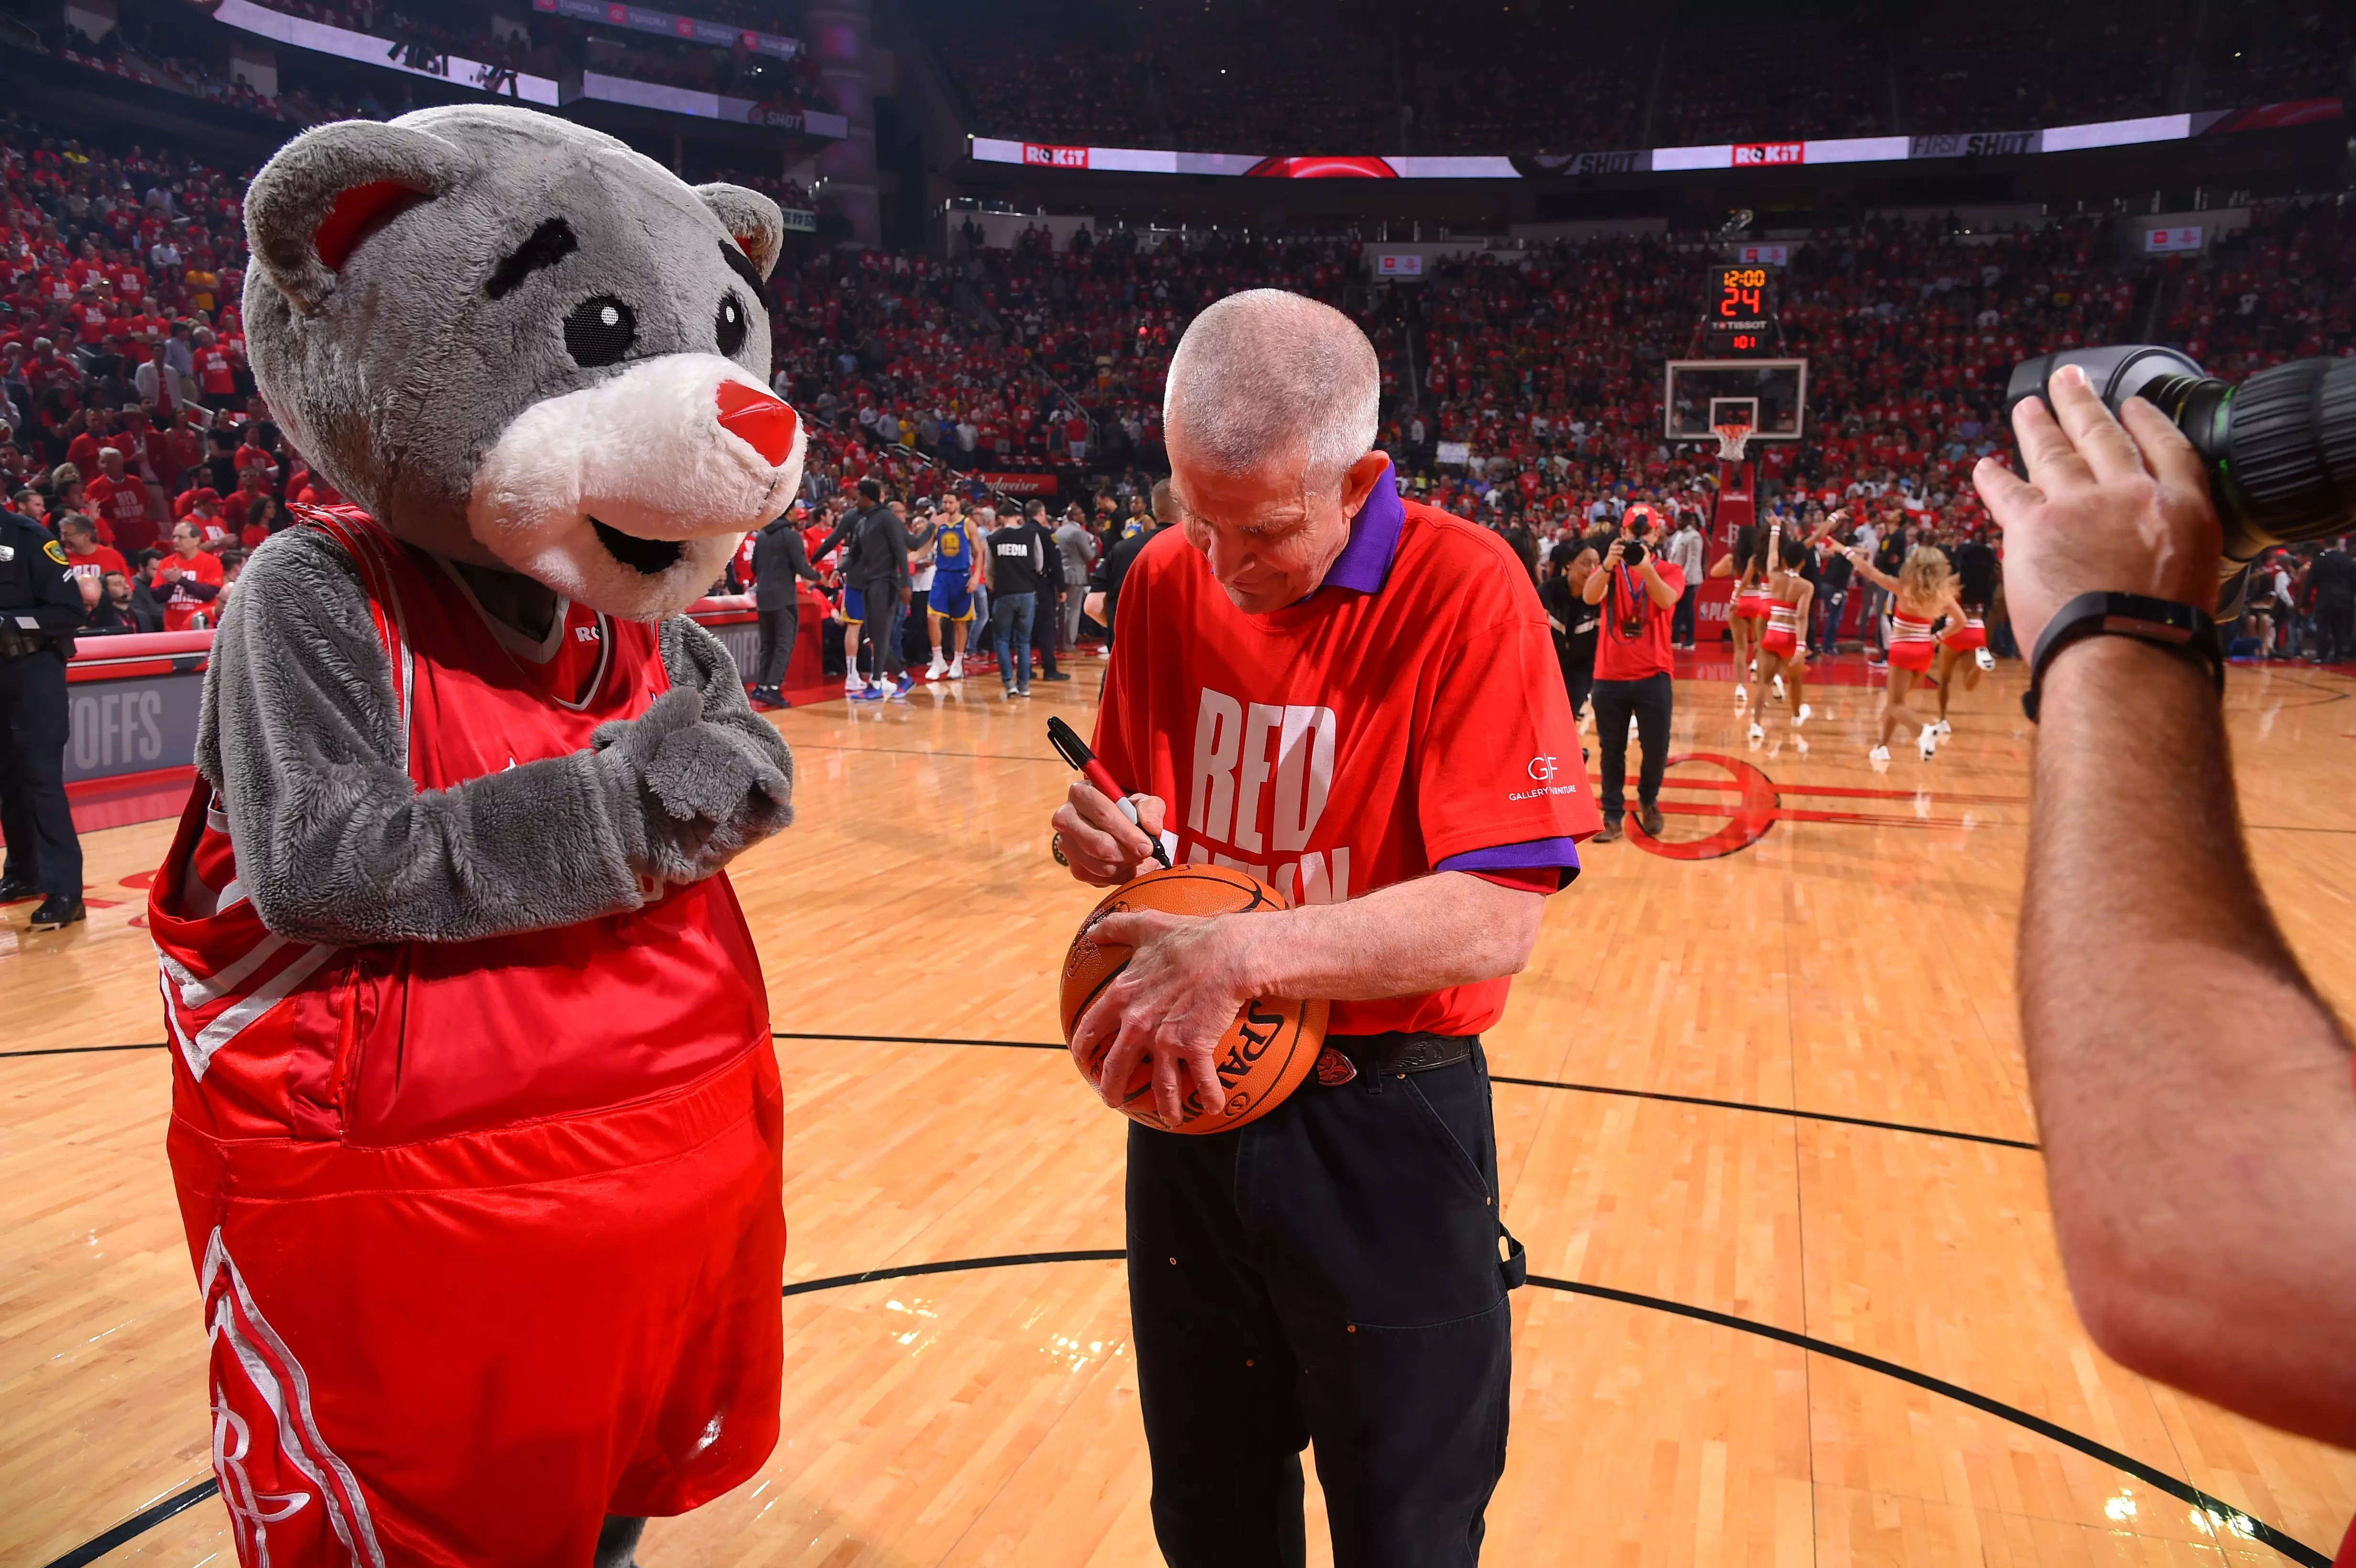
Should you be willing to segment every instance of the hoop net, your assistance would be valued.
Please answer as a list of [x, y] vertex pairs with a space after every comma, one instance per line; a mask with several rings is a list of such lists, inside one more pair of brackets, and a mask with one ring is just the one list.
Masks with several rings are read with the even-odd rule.
[[1714, 424], [1713, 428], [1718, 443], [1719, 460], [1728, 463], [1739, 463], [1743, 459], [1748, 441], [1753, 433], [1754, 426], [1745, 421], [1737, 421]]

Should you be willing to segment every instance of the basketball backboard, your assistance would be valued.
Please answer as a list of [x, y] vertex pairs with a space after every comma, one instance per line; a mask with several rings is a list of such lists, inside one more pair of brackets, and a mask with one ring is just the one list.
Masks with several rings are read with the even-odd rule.
[[1804, 432], [1807, 360], [1804, 358], [1744, 360], [1674, 360], [1666, 363], [1664, 397], [1665, 437], [1676, 442], [1710, 442], [1718, 440], [1717, 425], [1749, 416], [1751, 441], [1797, 442]]

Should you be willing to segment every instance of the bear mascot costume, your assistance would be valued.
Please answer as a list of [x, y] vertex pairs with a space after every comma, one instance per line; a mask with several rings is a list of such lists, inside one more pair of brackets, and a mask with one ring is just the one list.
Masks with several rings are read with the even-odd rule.
[[790, 821], [790, 755], [750, 707], [729, 654], [680, 613], [717, 579], [743, 535], [783, 513], [799, 486], [806, 432], [766, 385], [771, 340], [763, 287], [782, 242], [777, 208], [727, 184], [693, 187], [611, 137], [523, 109], [467, 106], [316, 127], [288, 143], [252, 181], [245, 315], [255, 381], [286, 434], [352, 505], [305, 509], [254, 553], [213, 641], [191, 802], [149, 901], [176, 1080], [168, 1149], [209, 1331], [213, 1464], [245, 1568], [512, 1568], [626, 1563], [648, 1516], [688, 1510], [751, 1477], [778, 1435], [783, 1254], [780, 1095], [759, 962], [723, 865]]

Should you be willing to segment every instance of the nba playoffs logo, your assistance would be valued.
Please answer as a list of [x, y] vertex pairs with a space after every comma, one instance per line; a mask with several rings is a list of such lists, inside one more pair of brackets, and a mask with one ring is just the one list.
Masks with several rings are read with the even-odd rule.
[[1804, 163], [1804, 144], [1799, 141], [1733, 144], [1731, 151], [1733, 166], [1797, 165]]
[[1023, 163], [1027, 166], [1085, 170], [1089, 167], [1089, 151], [1087, 147], [1034, 144], [1026, 142], [1023, 145]]

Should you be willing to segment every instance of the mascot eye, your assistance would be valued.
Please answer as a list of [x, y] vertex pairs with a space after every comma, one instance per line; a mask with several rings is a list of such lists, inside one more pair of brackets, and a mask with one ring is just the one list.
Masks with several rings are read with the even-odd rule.
[[746, 337], [748, 329], [745, 309], [734, 293], [724, 294], [718, 309], [715, 325], [715, 336], [720, 352], [724, 356], [734, 356], [742, 347]]
[[636, 336], [635, 316], [629, 306], [613, 296], [595, 296], [581, 304], [565, 318], [563, 325], [566, 348], [577, 364], [587, 368], [618, 363], [631, 347]]

